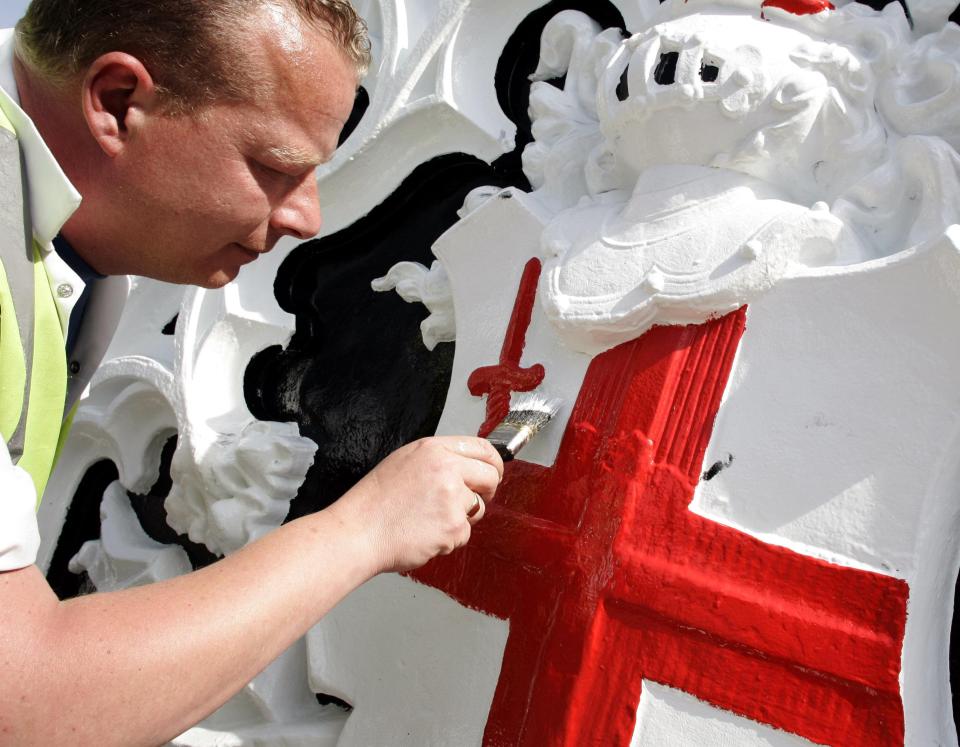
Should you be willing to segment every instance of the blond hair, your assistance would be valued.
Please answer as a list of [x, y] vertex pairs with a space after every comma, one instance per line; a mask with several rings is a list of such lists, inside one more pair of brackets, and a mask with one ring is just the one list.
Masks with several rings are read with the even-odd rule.
[[218, 100], [246, 100], [257, 87], [257, 80], [244, 60], [241, 31], [247, 19], [266, 8], [280, 6], [292, 8], [305, 21], [326, 34], [356, 68], [359, 77], [363, 77], [370, 62], [370, 45], [365, 24], [347, 0], [33, 0], [16, 28], [17, 57], [36, 74], [58, 88], [75, 83], [98, 57], [112, 51], [126, 52], [141, 60], [154, 78], [162, 95], [178, 110], [192, 110]]

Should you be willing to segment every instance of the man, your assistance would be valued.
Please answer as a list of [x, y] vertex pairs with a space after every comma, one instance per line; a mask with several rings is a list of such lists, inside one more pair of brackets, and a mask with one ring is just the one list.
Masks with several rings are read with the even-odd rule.
[[[48, 386], [65, 360], [48, 349], [51, 336], [70, 349], [71, 399], [94, 368], [118, 313], [104, 276], [135, 274], [212, 288], [223, 285], [285, 235], [306, 239], [321, 229], [314, 168], [333, 154], [368, 56], [363, 26], [345, 0], [34, 0], [13, 38], [0, 38], [0, 142], [18, 142], [26, 178], [25, 210], [15, 210], [17, 156], [0, 163], [7, 199], [0, 257], [0, 354], [19, 348], [24, 365], [1, 364], [0, 413], [6, 420], [0, 459], [0, 744], [162, 744], [215, 710], [355, 587], [379, 572], [414, 568], [465, 543], [502, 477], [502, 462], [486, 441], [470, 437], [426, 439], [396, 451], [331, 508], [283, 526], [254, 544], [199, 572], [150, 586], [59, 602], [34, 563], [38, 541], [33, 511], [55, 446], [29, 429], [35, 412], [62, 411], [66, 385]], [[42, 270], [33, 309], [18, 296], [16, 273]], [[11, 216], [22, 216], [32, 227], [10, 226]]]

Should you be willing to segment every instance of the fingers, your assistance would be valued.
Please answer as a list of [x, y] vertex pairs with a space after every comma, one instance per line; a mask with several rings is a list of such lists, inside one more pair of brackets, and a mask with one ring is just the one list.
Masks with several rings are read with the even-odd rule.
[[467, 545], [470, 539], [472, 531], [472, 524], [469, 519], [459, 531], [456, 539], [449, 545], [439, 550], [436, 554], [443, 555], [448, 555]]
[[503, 460], [487, 439], [470, 436], [437, 436], [434, 440], [456, 454], [488, 464], [497, 471], [498, 479], [502, 479], [503, 471]]
[[398, 449], [377, 466], [359, 485], [363, 488], [350, 491], [353, 501], [342, 500], [335, 504], [348, 511], [352, 509], [359, 518], [353, 523], [370, 527], [371, 545], [380, 548], [375, 559], [378, 570], [409, 570], [419, 567], [438, 554], [448, 554], [468, 543], [474, 526], [485, 517], [488, 501], [493, 498], [502, 478], [503, 463], [497, 451], [487, 440], [471, 436], [447, 436], [421, 439]]
[[460, 473], [464, 483], [469, 490], [479, 494], [484, 501], [492, 500], [501, 480], [501, 474], [494, 466], [484, 461], [469, 459], [462, 462], [460, 468]]
[[471, 504], [467, 511], [467, 519], [471, 525], [478, 523], [484, 516], [486, 509], [486, 504], [482, 497], [478, 493], [474, 492]]

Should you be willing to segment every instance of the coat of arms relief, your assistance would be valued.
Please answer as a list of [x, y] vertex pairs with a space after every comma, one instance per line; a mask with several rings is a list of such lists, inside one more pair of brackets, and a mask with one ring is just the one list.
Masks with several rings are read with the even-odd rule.
[[[433, 259], [405, 256], [366, 277], [374, 287], [426, 305], [421, 353], [457, 341], [436, 430], [474, 433], [489, 414], [498, 380], [547, 389], [565, 403], [557, 419], [508, 474], [501, 497], [468, 550], [407, 577], [382, 577], [360, 589], [209, 722], [181, 737], [177, 744], [710, 744], [874, 744], [955, 743], [947, 665], [953, 589], [958, 567], [956, 500], [960, 347], [956, 330], [960, 284], [960, 29], [936, 3], [874, 9], [854, 3], [718, 0], [611, 3], [619, 28], [587, 3], [381, 2], [364, 6], [377, 40], [375, 73], [364, 84], [371, 105], [321, 180], [330, 231], [345, 232], [403, 188], [408, 174], [453, 152], [493, 165], [516, 145], [495, 84], [499, 58], [527, 17], [540, 13], [538, 59], [527, 84], [532, 142], [520, 147], [525, 181], [479, 182], [432, 245]], [[142, 282], [130, 302], [134, 311], [91, 390], [55, 483], [71, 493], [90, 463], [110, 458], [120, 473], [101, 501], [102, 530], [70, 562], [98, 588], [116, 588], [189, 571], [187, 551], [147, 536], [127, 497], [154, 483], [163, 443], [178, 435], [164, 507], [168, 525], [214, 555], [232, 552], [284, 520], [318, 449], [304, 425], [255, 417], [244, 382], [250, 360], [270, 346], [294, 346], [302, 329], [268, 289], [305, 250], [289, 245], [221, 292], [193, 292]], [[63, 521], [65, 504], [45, 509], [50, 525]], [[307, 410], [309, 401], [285, 389], [281, 396]], [[158, 333], [178, 313], [175, 336]], [[314, 692], [349, 707], [318, 705]], [[493, 371], [484, 390], [473, 374]]]

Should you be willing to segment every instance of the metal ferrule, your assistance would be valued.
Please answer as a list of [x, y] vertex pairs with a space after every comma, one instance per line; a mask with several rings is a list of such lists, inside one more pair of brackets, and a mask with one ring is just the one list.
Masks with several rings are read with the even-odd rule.
[[487, 437], [497, 450], [505, 461], [512, 459], [531, 439], [533, 432], [529, 426], [519, 426], [508, 423], [500, 423]]

